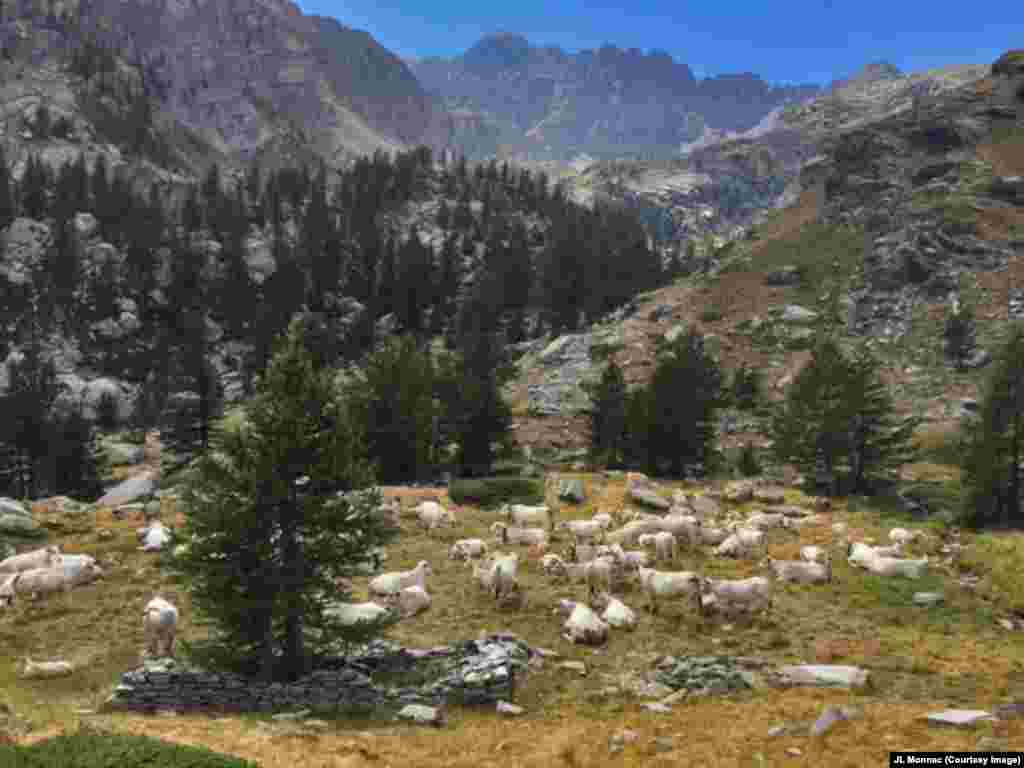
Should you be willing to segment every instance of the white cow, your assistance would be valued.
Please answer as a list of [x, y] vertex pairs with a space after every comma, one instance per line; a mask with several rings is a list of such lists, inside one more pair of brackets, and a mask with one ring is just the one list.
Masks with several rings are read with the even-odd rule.
[[431, 501], [425, 501], [416, 507], [417, 520], [420, 526], [426, 529], [428, 535], [434, 530], [443, 526], [448, 527], [454, 527], [456, 524], [456, 519], [454, 513], [441, 507], [437, 502]]
[[386, 599], [389, 606], [395, 609], [402, 618], [409, 618], [429, 608], [432, 602], [432, 598], [422, 586], [415, 585], [403, 588], [400, 592], [389, 595]]
[[556, 613], [569, 616], [563, 625], [563, 637], [570, 642], [576, 644], [600, 645], [608, 639], [609, 625], [605, 622], [588, 606], [583, 603], [566, 600], [561, 600]]
[[143, 623], [146, 640], [146, 649], [148, 654], [153, 657], [163, 657], [172, 656], [178, 617], [178, 612], [175, 606], [158, 594], [152, 598], [145, 606], [143, 614]]
[[610, 626], [616, 628], [622, 628], [630, 630], [635, 629], [637, 622], [637, 618], [635, 612], [618, 599], [606, 592], [601, 592], [592, 596], [590, 602], [592, 609], [601, 612], [601, 619]]
[[428, 561], [420, 561], [415, 568], [408, 571], [386, 573], [375, 577], [369, 582], [369, 591], [372, 596], [379, 596], [383, 597], [393, 593], [399, 592], [406, 587], [416, 585], [426, 589], [426, 577], [432, 575], [432, 570]]
[[170, 531], [161, 521], [157, 520], [152, 523], [147, 527], [139, 529], [138, 533], [143, 543], [141, 550], [147, 552], [160, 551], [170, 542], [171, 536]]
[[60, 592], [66, 593], [76, 586], [88, 583], [103, 576], [103, 570], [93, 562], [84, 564], [80, 567], [73, 570], [70, 576], [62, 564], [56, 567], [35, 569], [20, 572], [14, 575], [9, 583], [16, 595], [31, 595], [35, 598]]
[[73, 673], [74, 667], [71, 663], [64, 660], [52, 661], [35, 662], [26, 656], [21, 676], [25, 679], [46, 679], [67, 676]]
[[693, 596], [699, 611], [701, 607], [699, 600], [700, 592], [700, 578], [697, 573], [685, 571], [679, 572], [665, 572], [641, 567], [638, 571], [640, 584], [643, 590], [648, 596], [648, 608], [652, 613], [656, 613], [658, 608], [657, 599], [685, 595]]
[[485, 560], [481, 564], [474, 566], [474, 577], [482, 588], [492, 592], [495, 598], [499, 598], [505, 586], [516, 581], [518, 562], [518, 553], [510, 554], [496, 554]]
[[0, 562], [0, 574], [9, 574], [32, 569], [54, 567], [60, 563], [61, 554], [59, 546], [52, 545], [47, 547], [16, 555], [11, 556]]
[[374, 602], [364, 602], [362, 603], [335, 603], [325, 609], [325, 615], [336, 619], [345, 626], [354, 626], [362, 622], [375, 622], [392, 615], [394, 611], [390, 608]]
[[456, 560], [469, 560], [486, 556], [488, 549], [486, 542], [477, 538], [471, 539], [461, 539], [456, 541], [449, 549], [449, 558]]

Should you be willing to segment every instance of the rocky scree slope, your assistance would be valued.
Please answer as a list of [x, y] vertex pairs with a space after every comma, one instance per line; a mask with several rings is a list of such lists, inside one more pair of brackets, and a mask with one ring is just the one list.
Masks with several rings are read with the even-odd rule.
[[0, 40], [32, 39], [32, 62], [37, 65], [50, 54], [75, 47], [84, 39], [97, 39], [140, 68], [151, 91], [177, 120], [198, 132], [222, 152], [250, 157], [286, 127], [297, 131], [327, 159], [335, 163], [382, 148], [393, 149], [407, 144], [432, 143], [442, 133], [443, 119], [432, 101], [402, 62], [365, 33], [344, 27], [332, 19], [305, 15], [288, 0], [237, 0], [189, 3], [104, 0], [43, 4], [19, 0], [7, 3], [5, 21], [0, 26]]

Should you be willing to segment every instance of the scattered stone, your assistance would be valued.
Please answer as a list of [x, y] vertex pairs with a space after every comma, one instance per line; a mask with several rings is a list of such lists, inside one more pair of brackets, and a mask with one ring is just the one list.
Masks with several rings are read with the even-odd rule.
[[692, 693], [701, 692], [715, 694], [748, 689], [752, 687], [744, 671], [740, 670], [735, 660], [725, 656], [714, 656], [698, 657], [679, 658], [670, 666], [660, 665], [655, 675], [656, 680], [674, 690], [685, 690]]
[[496, 711], [500, 714], [515, 716], [521, 715], [525, 713], [525, 709], [523, 707], [501, 700], [496, 703]]
[[662, 736], [660, 737], [656, 737], [652, 743], [655, 752], [660, 753], [671, 752], [674, 748], [674, 741], [672, 737]]
[[118, 506], [151, 495], [156, 488], [157, 476], [155, 472], [145, 472], [128, 479], [110, 489], [96, 502], [96, 506]]
[[561, 481], [558, 495], [559, 499], [579, 504], [585, 500], [584, 490], [582, 480], [575, 479]]
[[561, 655], [556, 651], [546, 648], [538, 647], [534, 649], [535, 653], [542, 657], [549, 658], [557, 658]]
[[101, 541], [107, 541], [111, 540], [115, 538], [114, 532], [108, 529], [99, 529], [96, 533], [96, 538]]
[[281, 722], [286, 721], [291, 721], [303, 719], [313, 713], [308, 708], [293, 712], [285, 712], [276, 714], [271, 717], [272, 720]]
[[948, 725], [960, 727], [973, 727], [979, 723], [994, 720], [992, 713], [982, 710], [968, 710], [952, 709], [930, 714], [923, 716], [929, 724], [940, 725]]
[[754, 489], [753, 496], [754, 500], [764, 504], [772, 505], [779, 504], [783, 504], [785, 501], [784, 491], [780, 488], [764, 487]]
[[771, 286], [780, 287], [800, 285], [801, 280], [801, 273], [798, 267], [791, 265], [786, 265], [770, 272], [765, 277], [765, 284]]
[[817, 319], [818, 313], [808, 309], [799, 305], [792, 304], [786, 306], [783, 311], [781, 317], [781, 321], [789, 323], [806, 323]]
[[801, 756], [803, 754], [802, 750], [796, 747], [790, 747], [785, 750], [787, 755], [795, 757]]
[[868, 671], [855, 666], [843, 665], [795, 665], [781, 667], [778, 671], [781, 685], [794, 686], [806, 685], [820, 687], [849, 687], [858, 688], [866, 685], [869, 677]]
[[108, 459], [112, 466], [134, 465], [141, 464], [144, 459], [144, 450], [143, 446], [124, 443], [109, 443], [105, 446]]
[[24, 505], [8, 497], [0, 497], [0, 516], [7, 515], [15, 515], [25, 517], [30, 517], [31, 513]]
[[852, 719], [857, 713], [853, 710], [843, 707], [830, 706], [826, 708], [810, 728], [810, 732], [811, 736], [822, 736], [838, 722], [845, 720]]
[[623, 751], [625, 745], [634, 743], [639, 739], [639, 734], [632, 730], [626, 729], [611, 736], [609, 740], [609, 747], [611, 752], [615, 753]]
[[631, 483], [629, 487], [628, 492], [630, 499], [641, 505], [660, 510], [666, 511], [671, 508], [671, 503], [667, 500], [661, 497], [652, 486], [638, 483]]
[[670, 707], [686, 700], [690, 693], [688, 690], [682, 689], [671, 694], [663, 698], [660, 703]]
[[986, 349], [976, 349], [967, 359], [963, 361], [963, 367], [970, 369], [979, 369], [988, 365], [992, 360], [992, 355]]
[[586, 666], [582, 661], [564, 661], [557, 665], [559, 669], [576, 672], [582, 676], [586, 676], [587, 673]]
[[440, 709], [426, 705], [414, 704], [405, 705], [396, 715], [396, 719], [410, 721], [422, 725], [428, 725], [439, 726], [443, 724], [444, 719]]
[[641, 709], [647, 711], [659, 714], [670, 714], [672, 711], [671, 707], [661, 702], [646, 702], [641, 704]]
[[914, 594], [912, 598], [914, 605], [930, 607], [940, 604], [944, 601], [944, 596], [942, 593], [932, 592], [919, 592]]

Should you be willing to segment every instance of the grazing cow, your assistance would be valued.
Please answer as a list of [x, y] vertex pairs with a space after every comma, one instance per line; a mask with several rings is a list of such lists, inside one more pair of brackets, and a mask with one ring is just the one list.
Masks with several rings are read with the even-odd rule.
[[158, 595], [152, 598], [144, 608], [143, 619], [144, 630], [146, 639], [146, 650], [151, 657], [165, 657], [172, 656], [178, 617], [178, 612], [175, 606], [165, 599]]

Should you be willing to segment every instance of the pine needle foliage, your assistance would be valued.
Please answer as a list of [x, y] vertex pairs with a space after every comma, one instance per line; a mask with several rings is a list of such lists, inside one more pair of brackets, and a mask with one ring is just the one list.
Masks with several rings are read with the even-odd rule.
[[1024, 450], [1024, 326], [1015, 322], [1006, 342], [996, 355], [997, 361], [987, 380], [978, 416], [965, 421], [962, 426], [964, 451], [962, 455], [963, 521], [976, 528], [991, 525], [1016, 526], [1022, 524], [1021, 505], [1021, 461]]
[[774, 410], [771, 421], [774, 454], [779, 461], [792, 463], [814, 483], [827, 485], [829, 494], [836, 495], [842, 492], [844, 476], [852, 492], [865, 493], [871, 489], [872, 481], [891, 477], [897, 467], [912, 458], [911, 436], [919, 423], [918, 417], [898, 417], [894, 411], [892, 398], [879, 375], [880, 363], [863, 345], [851, 353], [844, 350], [831, 335], [822, 334], [815, 342], [810, 360], [793, 382], [783, 403]]
[[396, 533], [378, 513], [381, 497], [371, 486], [375, 470], [366, 458], [364, 434], [333, 386], [331, 371], [317, 369], [302, 341], [299, 322], [294, 321], [280, 344], [238, 427], [216, 429], [211, 450], [196, 460], [183, 485], [186, 519], [180, 539], [188, 545], [172, 559], [175, 569], [182, 573], [201, 623], [213, 627], [209, 640], [186, 645], [186, 652], [198, 663], [276, 681], [292, 681], [311, 670], [317, 658], [366, 640], [381, 631], [385, 622], [347, 628], [326, 610], [328, 598], [344, 601], [350, 598], [337, 579], [350, 577], [375, 561], [374, 551]]

